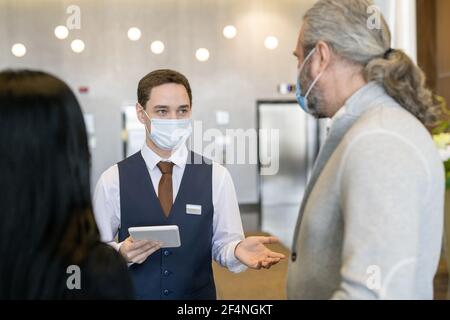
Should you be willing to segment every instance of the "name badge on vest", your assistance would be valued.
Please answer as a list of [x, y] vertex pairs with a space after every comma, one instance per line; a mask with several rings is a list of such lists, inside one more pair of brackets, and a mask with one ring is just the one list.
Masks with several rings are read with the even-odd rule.
[[187, 204], [186, 207], [186, 214], [195, 215], [201, 215], [202, 207], [201, 205], [197, 205]]

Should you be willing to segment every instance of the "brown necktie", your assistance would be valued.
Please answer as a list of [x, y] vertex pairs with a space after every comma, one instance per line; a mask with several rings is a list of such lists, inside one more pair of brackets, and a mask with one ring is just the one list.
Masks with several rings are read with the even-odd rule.
[[164, 162], [160, 161], [157, 165], [161, 172], [162, 176], [159, 183], [158, 192], [158, 196], [161, 206], [166, 217], [168, 217], [170, 213], [173, 203], [173, 196], [172, 177], [172, 173], [174, 164], [171, 162]]

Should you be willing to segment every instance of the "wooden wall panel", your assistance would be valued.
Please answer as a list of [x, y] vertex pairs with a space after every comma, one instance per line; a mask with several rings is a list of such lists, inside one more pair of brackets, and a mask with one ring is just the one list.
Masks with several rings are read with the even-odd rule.
[[427, 77], [427, 85], [434, 90], [436, 89], [437, 72], [436, 51], [437, 46], [436, 41], [436, 0], [417, 0], [417, 34], [418, 56], [418, 63], [425, 73]]
[[449, 107], [450, 105], [450, 0], [436, 0], [436, 39], [437, 49], [436, 53], [437, 69], [437, 75], [436, 92], [445, 98]]

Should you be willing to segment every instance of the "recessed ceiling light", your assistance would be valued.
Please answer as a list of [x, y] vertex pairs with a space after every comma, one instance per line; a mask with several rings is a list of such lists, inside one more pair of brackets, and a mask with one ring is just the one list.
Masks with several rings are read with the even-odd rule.
[[12, 54], [17, 57], [23, 57], [26, 53], [26, 48], [23, 44], [19, 43], [17, 43], [13, 45], [11, 49]]
[[158, 40], [151, 43], [151, 51], [155, 54], [160, 54], [164, 51], [165, 47], [164, 43], [161, 41]]
[[205, 48], [199, 48], [196, 52], [196, 57], [198, 61], [203, 62], [207, 61], [208, 60], [210, 55], [209, 51]]
[[67, 38], [69, 34], [69, 31], [67, 27], [60, 25], [54, 29], [54, 33], [57, 38], [62, 40]]
[[73, 40], [71, 44], [71, 49], [76, 53], [80, 53], [85, 50], [85, 45], [83, 41], [79, 39], [75, 39], [77, 40]]
[[237, 29], [233, 25], [229, 25], [225, 27], [224, 26], [223, 33], [224, 37], [228, 39], [232, 39], [236, 37], [237, 33]]
[[136, 41], [140, 39], [141, 37], [141, 32], [139, 28], [133, 27], [128, 30], [128, 38], [132, 41]]
[[276, 37], [272, 36], [267, 36], [264, 42], [265, 47], [270, 50], [273, 50], [277, 48], [279, 44], [278, 39]]

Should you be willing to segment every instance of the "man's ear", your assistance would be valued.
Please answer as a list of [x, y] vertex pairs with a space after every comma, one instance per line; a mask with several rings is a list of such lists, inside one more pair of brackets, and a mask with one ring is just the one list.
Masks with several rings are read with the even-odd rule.
[[330, 63], [332, 54], [330, 46], [325, 42], [323, 41], [318, 41], [316, 47], [317, 52], [317, 56], [314, 61], [311, 67], [311, 73], [312, 73], [314, 77], [325, 70], [326, 70]]
[[140, 104], [138, 101], [136, 104], [136, 114], [138, 119], [141, 123], [145, 125], [147, 123], [148, 119], [143, 110], [145, 110]]

